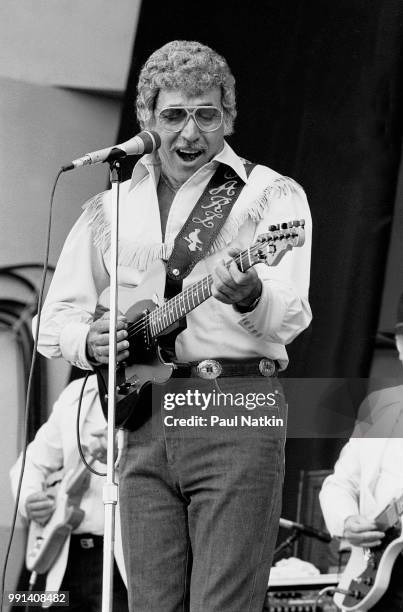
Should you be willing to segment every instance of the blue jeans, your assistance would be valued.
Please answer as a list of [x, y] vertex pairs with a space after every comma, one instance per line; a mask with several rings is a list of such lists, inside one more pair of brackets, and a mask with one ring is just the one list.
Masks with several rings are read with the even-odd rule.
[[124, 551], [128, 578], [129, 608], [133, 612], [262, 612], [278, 527], [284, 471], [284, 432], [276, 437], [265, 426], [248, 433], [227, 431], [200, 435], [193, 433], [188, 435], [180, 428], [166, 427], [162, 421], [162, 411], [158, 411], [136, 431], [130, 432], [120, 467], [120, 502]]

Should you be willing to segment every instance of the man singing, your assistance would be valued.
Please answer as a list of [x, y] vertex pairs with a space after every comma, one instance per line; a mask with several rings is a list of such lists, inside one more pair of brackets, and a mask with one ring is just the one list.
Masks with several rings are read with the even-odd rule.
[[[131, 179], [120, 186], [119, 285], [141, 289], [150, 283], [155, 263], [167, 262], [166, 295], [170, 296], [211, 274], [211, 297], [190, 311], [175, 340], [173, 359], [188, 366], [190, 375], [214, 379], [221, 389], [227, 376], [237, 377], [237, 387], [251, 391], [251, 378], [262, 380], [269, 391], [277, 387], [273, 375], [288, 365], [286, 345], [308, 326], [311, 316], [308, 299], [311, 233], [310, 213], [304, 192], [298, 184], [266, 167], [240, 159], [223, 138], [232, 134], [235, 117], [235, 81], [224, 58], [198, 42], [172, 41], [153, 53], [144, 65], [138, 81], [137, 115], [141, 128], [158, 132], [162, 144], [157, 152], [143, 156], [135, 167]], [[130, 605], [133, 612], [181, 611], [204, 612], [262, 612], [279, 519], [284, 457], [284, 433], [273, 436], [268, 427], [258, 427], [248, 436], [227, 430], [225, 436], [168, 431], [158, 412], [130, 430], [120, 466], [120, 503]], [[108, 315], [93, 321], [98, 298], [109, 283], [110, 220], [111, 214], [110, 191], [92, 198], [70, 234], [61, 255], [41, 317], [40, 350], [47, 357], [62, 357], [84, 369], [108, 361]], [[305, 219], [306, 244], [285, 254], [277, 266], [258, 264], [242, 271], [234, 259], [273, 224]], [[119, 319], [117, 337], [118, 360], [128, 360], [130, 324], [124, 316]]]

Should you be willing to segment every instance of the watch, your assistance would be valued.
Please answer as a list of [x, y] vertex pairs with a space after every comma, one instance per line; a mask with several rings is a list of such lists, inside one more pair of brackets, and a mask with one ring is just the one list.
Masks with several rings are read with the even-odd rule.
[[244, 314], [253, 311], [257, 306], [260, 301], [261, 297], [261, 295], [259, 295], [250, 305], [246, 306], [244, 306], [236, 305], [236, 309], [242, 314]]

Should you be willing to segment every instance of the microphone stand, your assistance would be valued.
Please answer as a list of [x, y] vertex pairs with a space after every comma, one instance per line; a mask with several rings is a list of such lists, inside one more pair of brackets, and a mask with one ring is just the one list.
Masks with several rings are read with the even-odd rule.
[[301, 535], [317, 539], [328, 544], [332, 539], [329, 533], [319, 531], [315, 528], [281, 518], [279, 518], [279, 528], [291, 529], [291, 535], [282, 542], [279, 545], [274, 551], [273, 558], [275, 558], [286, 549], [292, 545]]
[[296, 529], [293, 529], [291, 535], [289, 536], [276, 547], [273, 554], [273, 560], [277, 560], [282, 552], [291, 546], [294, 542], [298, 540], [301, 534], [301, 532]]
[[116, 400], [116, 380], [117, 346], [116, 334], [117, 330], [117, 285], [118, 249], [119, 199], [119, 189], [121, 177], [119, 161], [109, 161], [112, 203], [110, 263], [110, 305], [109, 338], [108, 387], [107, 451], [106, 479], [103, 489], [104, 517], [103, 573], [102, 592], [102, 612], [112, 612], [113, 577], [114, 559], [115, 514], [118, 497], [118, 486], [115, 481], [115, 422]]

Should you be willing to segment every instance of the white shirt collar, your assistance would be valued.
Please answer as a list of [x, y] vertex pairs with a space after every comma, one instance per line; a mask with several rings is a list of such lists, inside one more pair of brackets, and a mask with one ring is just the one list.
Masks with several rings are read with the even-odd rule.
[[[129, 190], [133, 189], [140, 181], [148, 175], [153, 177], [156, 183], [159, 178], [160, 166], [161, 165], [159, 160], [155, 153], [143, 155], [136, 164], [133, 170]], [[243, 161], [228, 144], [224, 139], [224, 147], [213, 159], [208, 162], [205, 166], [221, 163], [225, 164], [232, 168], [246, 184], [248, 180]]]

